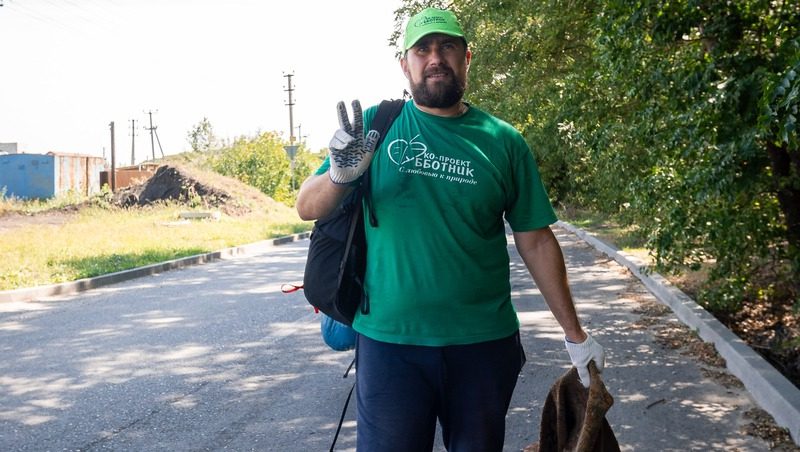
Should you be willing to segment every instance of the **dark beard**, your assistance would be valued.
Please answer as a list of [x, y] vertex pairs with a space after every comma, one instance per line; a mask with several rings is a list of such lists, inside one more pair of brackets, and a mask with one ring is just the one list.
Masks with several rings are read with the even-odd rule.
[[446, 80], [436, 83], [431, 87], [427, 86], [426, 79], [428, 74], [424, 74], [422, 80], [417, 83], [410, 82], [410, 88], [413, 99], [416, 104], [431, 108], [449, 108], [462, 100], [466, 87], [466, 81], [458, 78], [455, 74], [453, 70], [448, 67], [444, 67], [434, 71], [429, 72], [447, 72], [450, 76]]

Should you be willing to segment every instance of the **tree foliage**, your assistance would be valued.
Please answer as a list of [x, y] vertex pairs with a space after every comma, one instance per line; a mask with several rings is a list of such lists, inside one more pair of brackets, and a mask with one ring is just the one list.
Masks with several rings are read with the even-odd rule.
[[461, 18], [473, 51], [468, 100], [512, 123], [522, 132], [534, 151], [555, 202], [590, 207], [637, 225], [645, 236], [662, 272], [713, 263], [710, 280], [700, 300], [721, 309], [736, 309], [743, 299], [797, 300], [800, 277], [800, 155], [796, 127], [800, 94], [800, 3], [783, 0], [540, 0], [455, 0], [451, 2], [406, 1], [398, 11], [398, 22], [421, 5], [451, 6]]
[[208, 151], [209, 150], [214, 149], [219, 145], [219, 141], [213, 131], [213, 127], [207, 117], [205, 117], [192, 127], [187, 134], [187, 139], [193, 151], [198, 152]]
[[292, 168], [284, 148], [287, 143], [281, 139], [279, 135], [273, 132], [265, 132], [253, 137], [241, 137], [235, 140], [231, 146], [222, 149], [212, 162], [213, 169], [222, 174], [232, 177], [257, 188], [274, 199], [289, 205], [294, 205], [298, 185], [315, 170], [321, 162], [321, 157], [317, 154], [311, 154], [304, 146], [300, 146], [294, 160], [294, 168]]

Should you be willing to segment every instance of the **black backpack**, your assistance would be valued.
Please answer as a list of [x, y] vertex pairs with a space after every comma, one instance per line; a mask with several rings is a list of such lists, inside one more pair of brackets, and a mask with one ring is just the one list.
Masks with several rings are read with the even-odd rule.
[[[369, 191], [369, 171], [366, 171], [359, 184], [332, 213], [316, 221], [311, 235], [304, 276], [303, 288], [305, 297], [312, 306], [337, 321], [346, 325], [351, 325], [358, 309], [364, 314], [369, 313], [369, 304], [364, 294], [364, 278], [366, 267], [366, 243], [362, 210], [362, 204], [366, 203], [372, 227], [377, 226], [377, 220], [371, 207], [371, 197]], [[377, 130], [380, 134], [375, 152], [379, 152], [380, 145], [391, 125], [402, 109], [405, 100], [382, 100], [369, 129]]]

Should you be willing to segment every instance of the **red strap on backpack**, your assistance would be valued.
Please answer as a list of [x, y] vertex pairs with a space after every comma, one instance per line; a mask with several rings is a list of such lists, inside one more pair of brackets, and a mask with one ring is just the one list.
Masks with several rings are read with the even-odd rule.
[[[304, 285], [300, 285], [288, 284], [289, 283], [281, 285], [281, 289], [282, 293], [286, 294], [298, 291], [303, 289]], [[319, 314], [320, 310], [319, 312], [319, 308], [311, 306], [314, 308], [315, 314]]]

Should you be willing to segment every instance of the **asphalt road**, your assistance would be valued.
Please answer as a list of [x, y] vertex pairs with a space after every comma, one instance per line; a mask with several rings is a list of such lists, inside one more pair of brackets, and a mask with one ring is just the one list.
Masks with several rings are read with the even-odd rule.
[[[307, 239], [251, 255], [147, 277], [75, 295], [22, 303], [0, 303], [0, 451], [318, 451], [327, 450], [353, 377], [341, 378], [354, 355], [329, 350], [319, 338], [319, 321], [300, 293], [281, 294], [281, 283], [301, 281]], [[604, 379], [616, 401], [607, 416], [623, 450], [769, 450], [764, 442], [740, 433], [744, 412], [755, 405], [743, 389], [725, 386], [709, 378], [697, 359], [656, 343], [652, 329], [635, 327], [641, 316], [634, 311], [641, 303], [655, 300], [637, 280], [571, 234], [557, 230], [568, 262], [572, 290], [583, 322], [609, 353]], [[522, 336], [528, 360], [521, 374], [508, 416], [506, 451], [517, 451], [537, 440], [540, 414], [549, 386], [570, 366], [560, 332], [511, 245], [514, 299], [522, 322]], [[355, 409], [351, 404], [337, 450], [355, 450]], [[658, 321], [677, 322], [669, 314]]]

